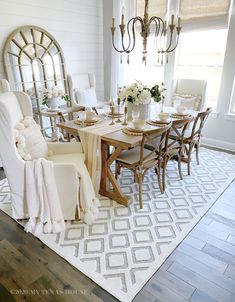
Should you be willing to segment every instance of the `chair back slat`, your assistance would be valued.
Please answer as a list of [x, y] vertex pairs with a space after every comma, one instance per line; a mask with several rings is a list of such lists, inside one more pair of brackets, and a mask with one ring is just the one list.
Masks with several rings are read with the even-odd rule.
[[177, 138], [177, 140], [172, 140], [168, 142], [167, 149], [169, 151], [179, 147], [179, 142], [181, 143], [183, 140], [185, 135], [185, 131], [187, 130], [189, 125], [193, 120], [194, 119], [192, 115], [189, 116], [183, 119], [179, 119], [179, 120], [173, 122], [172, 125], [170, 135], [176, 136]]
[[[140, 155], [140, 159], [139, 164], [142, 165], [154, 160], [162, 151], [164, 148], [168, 140], [169, 132], [171, 128], [172, 124], [170, 122], [167, 126], [147, 131], [144, 132], [141, 144]], [[144, 154], [144, 150], [147, 146], [147, 149], [152, 150], [146, 155]], [[150, 148], [148, 147], [151, 146]]]
[[191, 133], [191, 134], [190, 138], [192, 139], [197, 136], [201, 136], [202, 130], [207, 119], [212, 110], [211, 108], [207, 108], [206, 111], [200, 112], [197, 115], [195, 119]]

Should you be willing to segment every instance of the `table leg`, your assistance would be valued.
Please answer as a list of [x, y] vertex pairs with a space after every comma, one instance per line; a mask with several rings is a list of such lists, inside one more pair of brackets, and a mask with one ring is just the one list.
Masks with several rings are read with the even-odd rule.
[[[114, 200], [119, 203], [125, 206], [128, 206], [128, 197], [123, 194], [119, 185], [119, 184], [111, 170], [111, 165], [118, 157], [122, 150], [122, 148], [116, 148], [114, 152], [109, 156], [108, 149], [109, 145], [105, 143], [107, 142], [102, 141], [101, 143], [102, 161], [102, 170], [101, 177], [100, 190], [100, 194]], [[113, 188], [111, 190], [110, 185], [111, 184]]]

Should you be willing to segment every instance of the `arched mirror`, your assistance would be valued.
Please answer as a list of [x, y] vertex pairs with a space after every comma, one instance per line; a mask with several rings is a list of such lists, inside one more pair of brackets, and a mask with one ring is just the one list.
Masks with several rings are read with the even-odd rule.
[[64, 55], [58, 43], [53, 36], [44, 29], [34, 26], [25, 26], [17, 29], [9, 36], [4, 46], [3, 55], [4, 68], [8, 79], [13, 89], [17, 91], [24, 91], [30, 95], [32, 102], [34, 113], [39, 116], [42, 125], [42, 122], [40, 112], [42, 101], [42, 90], [54, 86], [58, 86], [68, 93]]

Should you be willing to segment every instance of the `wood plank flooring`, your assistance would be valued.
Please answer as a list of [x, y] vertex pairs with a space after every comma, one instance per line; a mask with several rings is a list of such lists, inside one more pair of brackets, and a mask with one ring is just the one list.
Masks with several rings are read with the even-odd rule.
[[[197, 225], [177, 248], [148, 282], [135, 298], [133, 302], [181, 302], [185, 301], [198, 302], [235, 302], [235, 181], [234, 181]], [[0, 211], [0, 302], [23, 301], [49, 301], [58, 302], [62, 301], [113, 302], [117, 300], [87, 277], [76, 269], [30, 234], [26, 234], [20, 226], [4, 213]], [[4, 177], [4, 173], [0, 170], [0, 178]]]

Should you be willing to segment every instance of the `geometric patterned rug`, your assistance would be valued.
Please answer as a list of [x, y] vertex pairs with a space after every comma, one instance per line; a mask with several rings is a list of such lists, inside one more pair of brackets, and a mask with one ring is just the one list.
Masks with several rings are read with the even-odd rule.
[[[134, 183], [132, 173], [123, 169], [119, 180], [124, 193], [132, 197], [130, 207], [124, 207], [111, 200], [103, 198], [99, 210], [99, 217], [91, 226], [83, 223], [67, 223], [65, 231], [57, 234], [44, 234], [37, 237], [45, 244], [118, 299], [126, 302], [131, 301], [177, 246], [198, 222], [232, 181], [235, 177], [235, 156], [202, 148], [200, 152], [200, 165], [198, 166], [194, 160], [191, 165], [191, 175], [187, 176], [186, 165], [183, 165], [183, 180], [179, 179], [176, 162], [170, 162], [167, 168], [167, 179], [166, 192], [162, 195], [159, 190], [154, 171], [150, 171], [145, 178], [143, 186], [143, 209], [139, 211], [138, 200], [138, 185]], [[0, 208], [11, 216], [9, 187], [6, 179], [0, 182]]]

